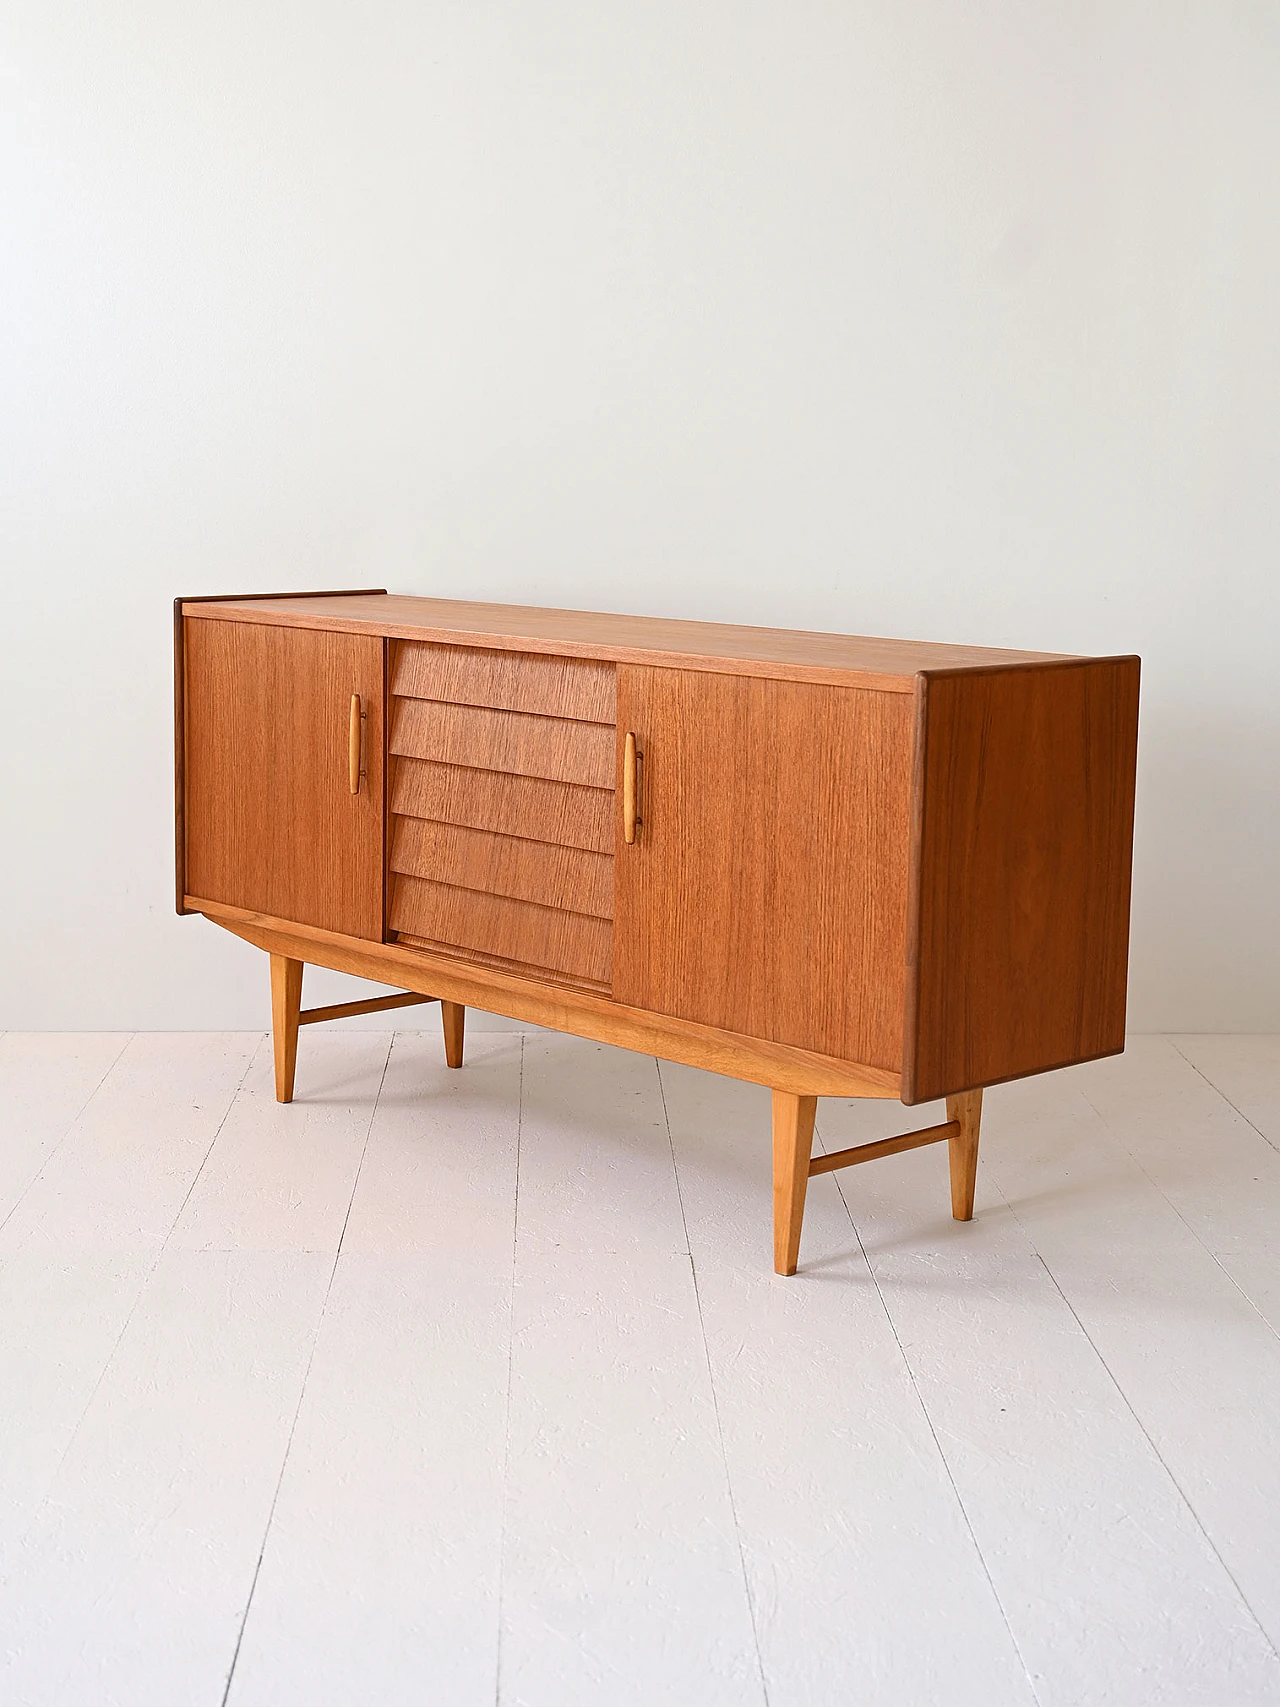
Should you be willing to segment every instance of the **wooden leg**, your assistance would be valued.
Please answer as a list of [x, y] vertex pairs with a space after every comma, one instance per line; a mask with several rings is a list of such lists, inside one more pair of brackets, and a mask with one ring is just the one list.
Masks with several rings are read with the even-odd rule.
[[292, 1100], [295, 1074], [303, 969], [303, 962], [275, 953], [270, 953], [270, 972], [276, 1100], [285, 1104]]
[[775, 1090], [772, 1097], [773, 1120], [773, 1180], [775, 1273], [794, 1276], [797, 1266], [816, 1111], [817, 1098]]
[[949, 1139], [949, 1148], [952, 1212], [955, 1219], [965, 1221], [972, 1219], [978, 1157], [979, 1135], [983, 1094], [981, 1088], [946, 1098], [948, 1120], [958, 1121], [961, 1129], [958, 1135]]
[[458, 1069], [463, 1063], [464, 1028], [466, 1008], [463, 1004], [442, 1000], [441, 1005], [445, 1051], [447, 1066]]

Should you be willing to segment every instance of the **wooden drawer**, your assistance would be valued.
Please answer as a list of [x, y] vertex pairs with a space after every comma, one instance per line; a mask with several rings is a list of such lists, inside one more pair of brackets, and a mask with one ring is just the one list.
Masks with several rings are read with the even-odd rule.
[[400, 697], [510, 710], [612, 725], [616, 720], [615, 666], [583, 660], [522, 653], [407, 642], [397, 647], [390, 692]]
[[594, 661], [407, 642], [393, 652], [390, 716], [391, 786], [389, 927], [404, 940], [607, 991], [611, 978], [616, 754], [616, 669]]
[[391, 814], [493, 831], [570, 848], [579, 848], [613, 856], [615, 833], [613, 789], [592, 788], [541, 779], [411, 759], [403, 756], [393, 760]]
[[485, 770], [539, 777], [599, 788], [612, 788], [616, 766], [614, 726], [560, 718], [430, 701], [397, 698], [393, 700], [391, 747], [392, 754]]
[[571, 911], [611, 920], [613, 912], [613, 860], [611, 856], [537, 841], [413, 818], [401, 818], [394, 824], [390, 864], [393, 872]]
[[610, 921], [399, 874], [394, 885], [391, 922], [394, 929], [456, 951], [470, 948], [516, 967], [544, 969], [598, 986], [608, 985], [610, 974], [612, 926]]

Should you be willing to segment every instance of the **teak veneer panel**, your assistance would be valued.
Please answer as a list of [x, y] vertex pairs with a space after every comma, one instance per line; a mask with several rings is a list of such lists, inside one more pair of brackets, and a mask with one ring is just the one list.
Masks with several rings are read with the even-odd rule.
[[390, 920], [391, 928], [462, 950], [471, 948], [511, 961], [609, 984], [613, 925], [607, 920], [398, 874], [392, 893]]
[[612, 788], [615, 774], [614, 729], [609, 725], [397, 697], [392, 706], [391, 753], [473, 768], [527, 775], [599, 788]]
[[615, 672], [613, 664], [489, 649], [480, 649], [415, 642], [397, 643], [390, 682], [393, 695], [525, 712], [613, 725], [616, 712]]
[[[403, 596], [362, 594], [346, 596], [281, 598], [201, 606], [203, 614], [226, 620], [328, 628], [409, 639], [641, 664], [662, 664], [713, 672], [820, 681], [914, 695], [915, 677], [920, 671], [1058, 661], [1059, 655], [858, 636]], [[851, 685], [851, 673], [864, 679]]]
[[902, 1049], [914, 706], [900, 695], [742, 677], [618, 666], [618, 741], [633, 730], [642, 749], [641, 829], [633, 846], [619, 842], [615, 864], [614, 995], [629, 1005], [897, 1071]]
[[923, 685], [911, 982], [903, 1100], [915, 1102], [1121, 1051], [1124, 1037], [1139, 673], [1139, 660], [1119, 657], [1048, 670], [1018, 669], [927, 677]]
[[[174, 761], [175, 905], [179, 916], [186, 915], [186, 822], [185, 735], [186, 725], [184, 644], [186, 628], [185, 616], [199, 614], [199, 607], [214, 602], [225, 603], [229, 595], [199, 595], [173, 600]], [[298, 594], [250, 593], [231, 596], [240, 602], [335, 595], [307, 593]], [[386, 588], [336, 589], [343, 596], [386, 596]]]
[[523, 900], [544, 906], [610, 919], [613, 911], [613, 858], [609, 855], [414, 818], [399, 818], [393, 826], [390, 865], [393, 872]]
[[603, 853], [613, 853], [615, 837], [613, 788], [594, 788], [498, 772], [489, 772], [402, 757], [394, 759], [391, 792], [392, 813], [451, 823]]
[[[185, 876], [192, 891], [230, 905], [263, 911], [352, 936], [380, 939], [383, 934], [383, 642], [374, 637], [202, 619], [207, 606], [197, 604], [201, 616], [184, 618]], [[355, 796], [349, 790], [348, 750], [351, 694], [359, 694], [367, 714], [363, 746], [367, 774]]]

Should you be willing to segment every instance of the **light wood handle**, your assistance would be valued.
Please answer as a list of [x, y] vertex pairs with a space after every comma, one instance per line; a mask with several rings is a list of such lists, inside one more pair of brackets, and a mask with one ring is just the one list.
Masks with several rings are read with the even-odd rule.
[[623, 800], [623, 828], [624, 842], [629, 845], [636, 843], [637, 829], [641, 823], [639, 770], [641, 759], [635, 734], [629, 731], [625, 736], [622, 786]]
[[349, 776], [350, 792], [354, 795], [359, 793], [361, 768], [360, 764], [361, 750], [361, 700], [359, 694], [352, 694], [350, 706], [349, 739]]

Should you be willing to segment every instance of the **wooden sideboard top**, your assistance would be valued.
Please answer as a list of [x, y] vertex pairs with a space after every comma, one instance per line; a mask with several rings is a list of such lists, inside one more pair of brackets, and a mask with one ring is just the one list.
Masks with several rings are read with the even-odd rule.
[[181, 605], [185, 616], [384, 635], [390, 637], [586, 657], [649, 665], [675, 664], [687, 668], [840, 684], [856, 673], [863, 686], [893, 692], [911, 692], [918, 673], [981, 670], [1009, 666], [1076, 662], [1068, 655], [745, 626], [376, 593], [198, 599]]

